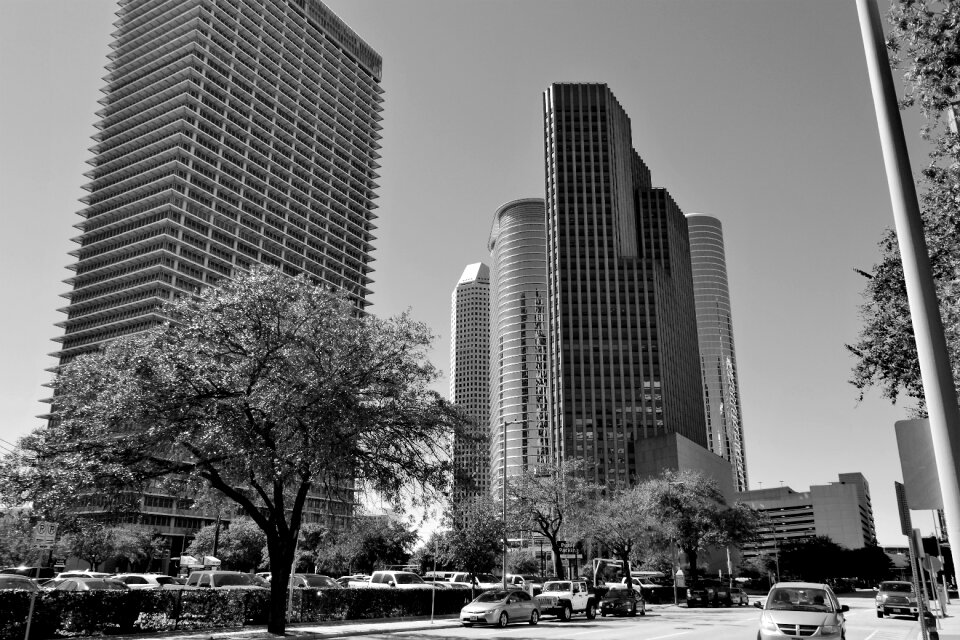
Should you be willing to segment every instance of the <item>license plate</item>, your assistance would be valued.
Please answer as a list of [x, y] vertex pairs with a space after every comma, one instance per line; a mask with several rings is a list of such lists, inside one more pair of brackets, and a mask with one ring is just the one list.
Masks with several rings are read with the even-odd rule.
[[473, 621], [475, 621], [479, 619], [479, 616], [474, 615], [469, 618]]
[[894, 611], [896, 613], [906, 613], [907, 611], [907, 610], [899, 608], [895, 608]]

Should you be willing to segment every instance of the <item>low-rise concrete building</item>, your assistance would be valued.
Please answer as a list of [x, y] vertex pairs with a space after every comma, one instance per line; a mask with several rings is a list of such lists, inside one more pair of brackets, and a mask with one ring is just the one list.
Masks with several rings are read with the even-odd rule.
[[839, 481], [823, 485], [812, 485], [807, 492], [798, 492], [786, 486], [741, 492], [738, 497], [740, 501], [762, 512], [767, 517], [767, 525], [761, 531], [761, 540], [755, 544], [746, 546], [743, 550], [744, 558], [750, 558], [759, 555], [775, 555], [785, 542], [824, 536], [843, 547], [854, 549], [876, 544], [876, 531], [868, 483], [862, 473], [839, 474]]

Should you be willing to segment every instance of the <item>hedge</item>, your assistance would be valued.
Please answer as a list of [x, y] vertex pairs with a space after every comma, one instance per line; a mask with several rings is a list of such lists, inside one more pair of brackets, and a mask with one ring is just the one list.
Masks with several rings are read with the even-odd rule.
[[[267, 624], [271, 592], [261, 590], [185, 589], [175, 590], [91, 591], [87, 592], [41, 591], [36, 596], [29, 640], [65, 637], [161, 631], [210, 629]], [[298, 589], [294, 591], [291, 622], [313, 622], [338, 620], [423, 616], [431, 613], [431, 589], [400, 590], [396, 589], [354, 588], [350, 589]], [[0, 639], [23, 639], [31, 596], [31, 592], [16, 590], [0, 591]], [[457, 613], [471, 598], [468, 590], [437, 590], [433, 612], [439, 615]]]

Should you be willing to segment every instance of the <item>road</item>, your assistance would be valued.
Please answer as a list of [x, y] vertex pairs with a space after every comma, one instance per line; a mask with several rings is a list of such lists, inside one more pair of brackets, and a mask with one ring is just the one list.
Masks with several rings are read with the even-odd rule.
[[[383, 640], [479, 639], [490, 640], [544, 640], [553, 639], [576, 640], [749, 640], [756, 637], [760, 612], [752, 607], [722, 609], [709, 609], [678, 607], [671, 605], [651, 605], [645, 617], [627, 618], [598, 618], [588, 621], [582, 616], [575, 617], [571, 622], [563, 623], [550, 618], [543, 619], [539, 625], [532, 627], [527, 624], [512, 624], [504, 629], [481, 627], [464, 628], [458, 626], [402, 633], [355, 635], [350, 637]], [[908, 618], [877, 618], [871, 598], [840, 598], [848, 607], [846, 640], [915, 640], [919, 634], [918, 623]]]

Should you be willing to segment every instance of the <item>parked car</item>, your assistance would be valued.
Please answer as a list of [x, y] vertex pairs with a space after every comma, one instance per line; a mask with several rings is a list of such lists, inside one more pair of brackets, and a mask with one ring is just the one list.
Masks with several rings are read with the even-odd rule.
[[83, 591], [106, 590], [127, 591], [131, 589], [123, 582], [107, 577], [102, 578], [96, 577], [74, 577], [66, 578], [55, 586], [53, 590], [60, 591]]
[[264, 587], [255, 584], [252, 574], [233, 571], [206, 570], [192, 572], [187, 579], [186, 586], [196, 588], [211, 588], [241, 590], [246, 589], [251, 590], [264, 589]]
[[116, 574], [115, 579], [119, 580], [124, 583], [133, 590], [139, 590], [150, 589], [157, 590], [165, 588], [177, 588], [183, 585], [173, 577], [161, 574], [139, 573]]
[[886, 615], [898, 615], [911, 616], [915, 619], [919, 619], [919, 607], [916, 595], [913, 589], [912, 583], [904, 581], [885, 581], [879, 586], [875, 600], [877, 617], [882, 618]]
[[56, 573], [52, 567], [27, 566], [21, 565], [13, 567], [13, 566], [0, 569], [0, 574], [13, 574], [22, 576], [36, 580], [45, 580], [52, 579]]
[[714, 606], [717, 600], [717, 589], [716, 585], [705, 583], [698, 583], [688, 587], [686, 600], [688, 608]]
[[515, 586], [529, 592], [532, 586], [534, 595], [541, 592], [543, 584], [546, 580], [541, 576], [530, 574], [507, 574], [507, 584]]
[[35, 581], [25, 576], [14, 574], [0, 574], [0, 590], [13, 590], [20, 589], [30, 591], [38, 591], [40, 590]]
[[294, 588], [342, 588], [338, 582], [329, 576], [317, 574], [300, 573], [296, 573], [292, 575]]
[[763, 609], [757, 640], [777, 640], [787, 636], [811, 636], [831, 638], [845, 638], [845, 612], [849, 611], [848, 605], [840, 605], [829, 585], [816, 583], [787, 582], [775, 584], [771, 589], [764, 603], [755, 602], [753, 606]]
[[84, 570], [72, 570], [61, 572], [56, 575], [56, 579], [73, 578], [108, 578], [113, 575], [109, 573], [92, 571], [88, 569]]
[[635, 588], [630, 589], [624, 584], [611, 586], [600, 600], [598, 608], [601, 616], [612, 615], [624, 615], [633, 616], [638, 615], [645, 616], [645, 602], [642, 592]]
[[531, 625], [536, 625], [540, 618], [540, 611], [537, 601], [524, 591], [495, 589], [486, 591], [462, 608], [460, 614], [460, 621], [463, 626], [469, 627], [475, 624], [493, 624], [499, 627], [505, 627], [511, 622], [526, 622]]
[[362, 574], [357, 574], [353, 575], [349, 575], [338, 578], [336, 580], [342, 587], [357, 586], [359, 585], [351, 585], [351, 583], [360, 582], [366, 582], [370, 580], [370, 576]]
[[495, 589], [502, 588], [502, 581], [491, 574], [486, 574], [482, 573], [472, 574], [468, 572], [456, 572], [451, 576], [450, 581], [454, 583], [460, 583], [470, 587], [481, 589]]
[[420, 576], [412, 572], [402, 571], [385, 570], [383, 571], [374, 571], [370, 578], [369, 582], [350, 582], [348, 586], [354, 586], [374, 588], [394, 588], [403, 589], [426, 588], [435, 588], [434, 585], [426, 583]]

